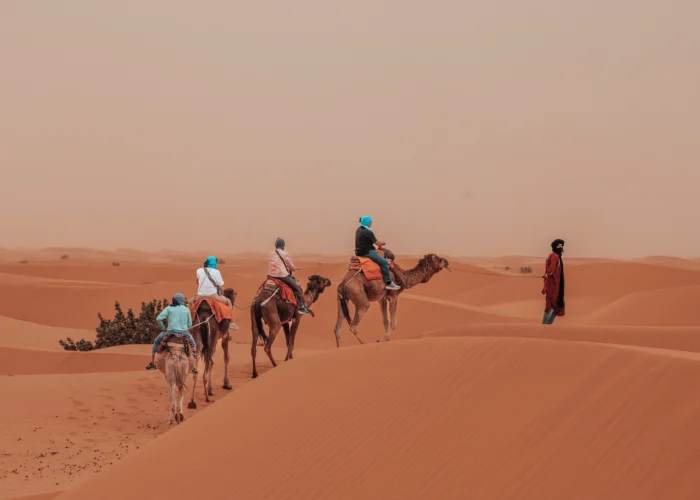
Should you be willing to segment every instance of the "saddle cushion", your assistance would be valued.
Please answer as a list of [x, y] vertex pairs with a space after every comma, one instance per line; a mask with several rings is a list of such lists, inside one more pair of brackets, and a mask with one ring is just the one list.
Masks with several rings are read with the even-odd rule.
[[189, 340], [186, 336], [180, 335], [169, 334], [164, 337], [157, 350], [157, 353], [161, 353], [167, 350], [171, 346], [176, 346], [184, 350], [185, 354], [189, 356], [190, 353], [193, 349], [195, 347], [191, 345]]
[[268, 276], [265, 282], [264, 281], [258, 290], [258, 294], [263, 288], [273, 291], [277, 288], [279, 289], [278, 295], [286, 302], [290, 303], [296, 306], [298, 302], [294, 293], [293, 289], [283, 282], [278, 279]]
[[198, 308], [205, 300], [215, 316], [217, 322], [221, 323], [225, 318], [232, 322], [233, 318], [232, 310], [226, 304], [210, 298], [205, 297], [196, 300], [190, 307], [193, 321], [194, 323]]
[[[356, 272], [361, 270], [364, 275], [366, 280], [371, 281], [383, 279], [380, 266], [369, 258], [365, 257], [352, 256], [350, 260], [349, 270]], [[382, 249], [376, 250], [381, 256], [386, 256]]]

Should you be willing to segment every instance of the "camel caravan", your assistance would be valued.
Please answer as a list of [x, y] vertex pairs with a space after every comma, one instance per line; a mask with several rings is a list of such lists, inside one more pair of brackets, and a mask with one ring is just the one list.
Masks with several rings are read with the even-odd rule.
[[[233, 321], [233, 310], [237, 294], [233, 288], [225, 288], [216, 257], [210, 256], [197, 271], [198, 287], [197, 293], [186, 307], [183, 294], [173, 296], [173, 303], [157, 316], [157, 320], [163, 331], [153, 342], [152, 360], [146, 369], [162, 371], [168, 385], [170, 402], [169, 424], [176, 425], [184, 420], [182, 408], [185, 395], [187, 374], [193, 374], [192, 394], [187, 408], [196, 409], [195, 393], [200, 361], [203, 365], [202, 381], [206, 403], [214, 395], [212, 383], [213, 359], [219, 339], [224, 355], [224, 372], [223, 389], [232, 390], [228, 375], [230, 330], [238, 328]], [[425, 255], [412, 270], [403, 270], [395, 262], [395, 257], [373, 233], [371, 217], [360, 217], [360, 226], [356, 232], [355, 254], [351, 257], [347, 272], [337, 287], [338, 316], [334, 332], [338, 348], [343, 321], [347, 321], [351, 331], [361, 344], [365, 343], [359, 335], [358, 326], [372, 302], [379, 302], [382, 311], [385, 334], [381, 341], [389, 341], [396, 324], [397, 298], [402, 291], [427, 282], [443, 269], [449, 269], [449, 261], [434, 254]], [[293, 273], [299, 270], [285, 249], [285, 241], [278, 238], [269, 254], [268, 276], [258, 289], [250, 305], [252, 377], [258, 377], [256, 362], [257, 347], [260, 341], [273, 367], [277, 366], [271, 349], [280, 330], [284, 331], [287, 349], [285, 361], [292, 360], [297, 331], [304, 316], [315, 316], [310, 308], [331, 284], [331, 279], [318, 275], [310, 276], [303, 291]], [[348, 305], [350, 301], [355, 305], [355, 315], [351, 320]], [[265, 334], [265, 324], [270, 331]]]

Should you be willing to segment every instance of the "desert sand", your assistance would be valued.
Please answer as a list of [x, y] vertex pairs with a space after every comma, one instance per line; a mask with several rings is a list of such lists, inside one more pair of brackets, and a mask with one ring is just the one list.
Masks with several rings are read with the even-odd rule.
[[[0, 499], [174, 498], [349, 499], [466, 498], [697, 498], [700, 463], [696, 444], [700, 434], [700, 393], [693, 381], [700, 375], [700, 316], [694, 306], [700, 298], [700, 271], [695, 260], [657, 258], [629, 261], [567, 258], [567, 315], [549, 327], [542, 326], [541, 259], [514, 256], [501, 259], [450, 259], [453, 269], [401, 295], [397, 327], [390, 343], [375, 343], [383, 335], [379, 308], [374, 304], [360, 327], [368, 345], [359, 346], [345, 325], [338, 350], [332, 332], [336, 316], [335, 288], [348, 264], [345, 258], [299, 255], [301, 281], [313, 273], [330, 278], [334, 286], [312, 307], [317, 317], [304, 319], [297, 337], [296, 358], [273, 369], [264, 355], [258, 357], [261, 378], [251, 380], [249, 312], [237, 309], [230, 370], [233, 392], [221, 390], [222, 353], [216, 351], [214, 403], [205, 404], [200, 390], [195, 394], [199, 409], [186, 411], [184, 424], [172, 429], [167, 424], [167, 389], [161, 373], [145, 371], [150, 345], [119, 346], [86, 353], [63, 351], [58, 339], [94, 338], [98, 312], [110, 318], [114, 301], [135, 309], [144, 301], [192, 292], [199, 255], [70, 249], [3, 252], [0, 267], [0, 384], [4, 399], [0, 411]], [[238, 291], [237, 305], [245, 309], [265, 275], [266, 265], [262, 256], [221, 255], [224, 280]], [[273, 352], [280, 362], [284, 356], [282, 336]], [[411, 267], [415, 257], [399, 257], [402, 267]], [[519, 273], [520, 264], [534, 267], [531, 275]], [[164, 480], [170, 472], [190, 479]]]

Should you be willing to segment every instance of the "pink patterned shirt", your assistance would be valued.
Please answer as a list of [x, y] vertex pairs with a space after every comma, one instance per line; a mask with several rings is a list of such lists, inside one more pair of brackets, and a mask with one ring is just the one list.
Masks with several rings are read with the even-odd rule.
[[269, 266], [268, 275], [277, 278], [283, 278], [289, 276], [289, 272], [285, 268], [285, 266], [277, 253], [278, 252], [286, 262], [287, 268], [295, 271], [296, 267], [288, 253], [278, 248], [277, 251], [273, 250], [269, 254]]

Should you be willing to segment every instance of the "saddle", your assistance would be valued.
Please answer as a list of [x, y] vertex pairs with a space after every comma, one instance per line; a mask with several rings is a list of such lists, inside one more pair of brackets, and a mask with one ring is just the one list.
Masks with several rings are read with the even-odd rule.
[[186, 355], [189, 356], [194, 348], [187, 337], [183, 335], [167, 334], [157, 349], [157, 353], [161, 353], [167, 351], [169, 351], [171, 346], [182, 346], [183, 349]]
[[204, 310], [208, 304], [208, 310], [214, 313], [217, 322], [220, 323], [225, 319], [231, 321], [233, 320], [233, 311], [225, 304], [216, 300], [206, 297], [195, 299], [190, 307], [192, 318], [196, 317], [198, 310], [202, 304]]
[[266, 280], [262, 284], [258, 290], [258, 295], [263, 289], [271, 294], [275, 292], [279, 288], [278, 296], [283, 300], [296, 306], [298, 302], [291, 287], [278, 279], [268, 276]]
[[[381, 280], [383, 278], [380, 266], [369, 258], [366, 257], [352, 256], [349, 263], [348, 269], [353, 272], [362, 272], [364, 275], [367, 281]], [[388, 250], [382, 249], [378, 249], [377, 252], [388, 260], [390, 268], [393, 268], [393, 264], [394, 254]]]

